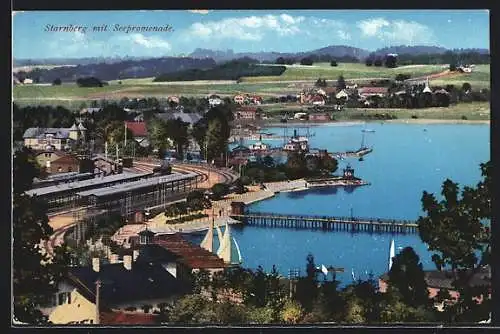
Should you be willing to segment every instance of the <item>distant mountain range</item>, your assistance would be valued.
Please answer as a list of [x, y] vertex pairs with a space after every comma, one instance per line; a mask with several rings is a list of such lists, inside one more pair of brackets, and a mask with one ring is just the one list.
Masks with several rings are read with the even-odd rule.
[[[270, 61], [274, 62], [278, 57], [295, 58], [302, 58], [309, 55], [329, 55], [333, 57], [353, 57], [362, 60], [372, 54], [379, 55], [390, 53], [419, 55], [424, 54], [441, 54], [448, 51], [457, 52], [477, 52], [481, 54], [489, 54], [489, 49], [448, 49], [436, 46], [427, 46], [423, 45], [411, 46], [399, 45], [378, 49], [374, 51], [343, 45], [333, 45], [309, 51], [293, 53], [277, 52], [235, 52], [231, 49], [227, 50], [216, 50], [197, 48], [186, 57], [202, 59], [210, 58], [218, 63], [228, 61], [245, 57], [249, 57], [261, 61]], [[151, 59], [154, 57], [126, 57], [108, 57], [64, 58], [40, 59], [14, 59], [13, 63], [14, 67], [22, 66], [41, 65], [83, 65], [103, 63], [112, 64], [132, 60], [137, 61]], [[171, 58], [186, 58], [184, 57], [168, 57]]]
[[277, 57], [292, 58], [302, 58], [311, 55], [329, 55], [333, 57], [353, 57], [362, 60], [373, 54], [376, 55], [384, 55], [390, 53], [420, 55], [425, 54], [441, 54], [448, 51], [457, 52], [477, 52], [483, 54], [489, 54], [489, 49], [456, 49], [452, 50], [436, 46], [408, 46], [402, 45], [383, 48], [372, 51], [364, 49], [342, 45], [333, 45], [322, 48], [304, 52], [292, 53], [270, 52], [246, 52], [236, 53], [230, 49], [225, 51], [196, 48], [189, 56], [195, 58], [211, 58], [218, 62], [222, 62], [245, 57], [249, 57], [261, 61], [275, 61]]

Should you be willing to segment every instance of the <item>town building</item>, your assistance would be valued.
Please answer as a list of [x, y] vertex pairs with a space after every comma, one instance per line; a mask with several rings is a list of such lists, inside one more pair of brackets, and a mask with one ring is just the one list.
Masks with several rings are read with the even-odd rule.
[[71, 128], [29, 128], [23, 133], [24, 146], [37, 151], [58, 150], [58, 151], [65, 150], [69, 150], [79, 141], [85, 141], [86, 128], [80, 123], [77, 127], [75, 123]]
[[311, 103], [316, 106], [321, 106], [325, 105], [325, 98], [321, 95], [314, 95], [310, 100]]
[[358, 95], [362, 98], [366, 99], [365, 98], [373, 96], [377, 96], [382, 97], [388, 94], [388, 87], [362, 87], [358, 89]]
[[[424, 279], [427, 285], [430, 299], [436, 297], [440, 290], [445, 289], [449, 291], [451, 298], [448, 302], [452, 303], [454, 299], [459, 297], [459, 293], [454, 290], [452, 283], [454, 279], [452, 273], [449, 271], [441, 271], [433, 270], [424, 272]], [[485, 266], [479, 270], [476, 274], [472, 276], [470, 283], [471, 287], [491, 286], [491, 271], [489, 267]], [[384, 273], [379, 279], [378, 283], [379, 287], [379, 291], [383, 293], [387, 292], [389, 284], [389, 278], [388, 273]], [[435, 306], [438, 310], [442, 310], [443, 305], [436, 304]], [[479, 303], [482, 302], [483, 297], [475, 300]]]
[[235, 110], [234, 114], [234, 118], [237, 120], [254, 120], [258, 118], [257, 115], [257, 108], [253, 107], [239, 107]]
[[134, 137], [134, 140], [140, 145], [144, 147], [148, 147], [149, 145], [148, 134], [147, 128], [145, 122], [133, 122], [125, 121], [125, 127], [131, 131]]
[[163, 248], [146, 246], [130, 255], [123, 256], [123, 261], [118, 261], [114, 256], [109, 264], [98, 258], [92, 259], [92, 266], [78, 267], [69, 267], [68, 273], [64, 280], [58, 285], [58, 290], [49, 304], [44, 306], [41, 311], [49, 317], [49, 321], [55, 324], [81, 323], [96, 324], [101, 322], [101, 316], [104, 310], [111, 310], [121, 312], [131, 309], [141, 310], [144, 305], [151, 305], [151, 311], [159, 310], [162, 304], [171, 304], [179, 297], [190, 291], [190, 286], [183, 281], [177, 279], [171, 274], [170, 265], [177, 258], [174, 254]]
[[245, 103], [246, 97], [243, 95], [239, 94], [234, 96], [234, 102], [241, 105]]
[[180, 103], [180, 101], [179, 97], [175, 96], [170, 96], [167, 98], [167, 102], [169, 103], [173, 103], [178, 104]]
[[309, 120], [312, 121], [330, 121], [331, 119], [330, 114], [326, 113], [313, 113], [309, 114]]
[[214, 107], [223, 103], [222, 99], [217, 95], [213, 94], [209, 96], [208, 99], [210, 107]]
[[184, 122], [189, 123], [190, 127], [191, 127], [201, 119], [202, 119], [202, 116], [198, 113], [173, 112], [168, 112], [164, 113], [158, 113], [154, 116], [164, 121], [166, 121], [174, 119], [180, 119]]

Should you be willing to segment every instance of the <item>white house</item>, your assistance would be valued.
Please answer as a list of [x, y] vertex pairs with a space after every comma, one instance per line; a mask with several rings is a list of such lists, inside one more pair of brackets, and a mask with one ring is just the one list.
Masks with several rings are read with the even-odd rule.
[[209, 103], [210, 106], [213, 107], [222, 104], [222, 100], [221, 99], [218, 95], [213, 94], [208, 97]]

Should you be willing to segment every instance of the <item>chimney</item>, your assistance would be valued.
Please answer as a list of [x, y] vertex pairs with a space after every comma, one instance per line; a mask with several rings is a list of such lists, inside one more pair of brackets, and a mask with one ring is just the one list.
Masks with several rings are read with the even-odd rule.
[[133, 259], [134, 263], [136, 261], [138, 257], [140, 252], [138, 251], [140, 250], [134, 250], [133, 253]]
[[99, 272], [100, 270], [100, 259], [98, 258], [93, 258], [92, 261], [92, 267], [95, 272]]
[[124, 267], [128, 270], [132, 270], [132, 256], [128, 255], [125, 255], [123, 258]]

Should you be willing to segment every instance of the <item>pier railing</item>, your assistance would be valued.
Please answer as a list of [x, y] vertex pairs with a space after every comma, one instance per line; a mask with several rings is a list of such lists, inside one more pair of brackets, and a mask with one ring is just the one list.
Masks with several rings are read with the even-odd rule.
[[230, 215], [235, 219], [240, 220], [245, 224], [250, 225], [270, 227], [311, 229], [334, 230], [357, 232], [394, 233], [418, 233], [418, 225], [415, 221], [378, 218], [347, 217], [341, 216], [298, 215], [291, 215], [271, 213], [255, 212], [245, 212], [244, 214], [238, 215]]

